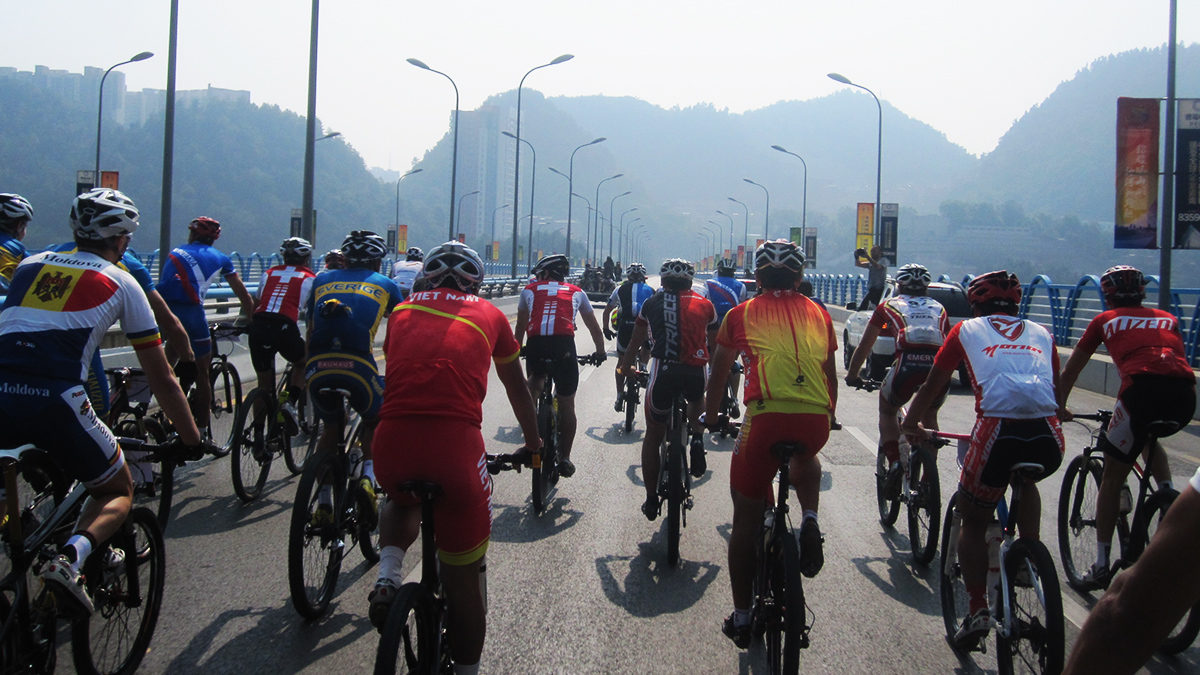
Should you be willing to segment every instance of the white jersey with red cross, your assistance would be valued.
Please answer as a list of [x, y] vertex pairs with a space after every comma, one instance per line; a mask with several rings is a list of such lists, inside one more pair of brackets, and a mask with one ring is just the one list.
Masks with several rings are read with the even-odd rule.
[[579, 287], [569, 283], [550, 280], [532, 282], [524, 288], [519, 299], [518, 309], [526, 309], [529, 313], [528, 334], [532, 336], [575, 335], [575, 314], [580, 311], [593, 312], [588, 296]]
[[259, 290], [260, 298], [254, 313], [265, 312], [279, 314], [287, 317], [297, 322], [300, 307], [310, 293], [315, 274], [305, 266], [278, 265], [267, 270], [260, 281]]

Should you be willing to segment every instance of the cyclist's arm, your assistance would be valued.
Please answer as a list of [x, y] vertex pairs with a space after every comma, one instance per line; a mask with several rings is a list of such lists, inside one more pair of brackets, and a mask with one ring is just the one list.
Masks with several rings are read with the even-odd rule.
[[644, 321], [639, 321], [635, 325], [629, 342], [624, 353], [618, 362], [617, 371], [623, 374], [627, 371], [646, 341], [648, 334], [648, 324]]
[[837, 375], [835, 357], [835, 351], [830, 351], [822, 365], [822, 368], [826, 379], [830, 403], [829, 410], [836, 420], [836, 411], [838, 395]]
[[198, 445], [201, 441], [199, 432], [193, 419], [186, 399], [177, 381], [174, 377], [169, 363], [161, 346], [135, 350], [139, 363], [146, 375], [151, 389], [160, 406], [174, 424], [184, 444], [190, 446]]
[[523, 343], [529, 318], [529, 308], [523, 305], [518, 306], [516, 323], [514, 329], [514, 335], [516, 340], [519, 345]]
[[526, 447], [533, 451], [541, 447], [541, 441], [538, 435], [535, 409], [518, 357], [504, 363], [496, 362], [496, 369], [497, 375], [505, 388], [507, 396], [525, 440]]
[[715, 420], [725, 393], [725, 385], [732, 366], [738, 356], [738, 352], [721, 344], [717, 344], [710, 361], [710, 374], [706, 385], [705, 398], [705, 414], [706, 420]]
[[1069, 396], [1079, 375], [1088, 362], [1095, 349], [1088, 349], [1087, 345], [1081, 346], [1077, 345], [1063, 368], [1058, 380], [1057, 395], [1060, 412], [1066, 410]]
[[580, 309], [580, 315], [592, 338], [596, 347], [595, 353], [603, 356], [606, 352], [605, 345], [600, 325], [595, 315], [594, 310], [590, 309], [586, 310]]
[[244, 284], [236, 272], [225, 276], [226, 280], [235, 294], [239, 298], [242, 308], [242, 315], [248, 317], [252, 316], [255, 308], [254, 301]]
[[846, 381], [849, 384], [854, 384], [860, 381], [859, 373], [867, 357], [870, 353], [876, 340], [880, 333], [880, 328], [872, 323], [869, 323], [864, 331], [859, 344], [856, 347], [847, 370]]
[[189, 337], [176, 316], [170, 310], [165, 301], [157, 290], [150, 290], [146, 294], [148, 300], [156, 321], [164, 337], [170, 344], [175, 354], [178, 354], [181, 362], [194, 362], [195, 358]]

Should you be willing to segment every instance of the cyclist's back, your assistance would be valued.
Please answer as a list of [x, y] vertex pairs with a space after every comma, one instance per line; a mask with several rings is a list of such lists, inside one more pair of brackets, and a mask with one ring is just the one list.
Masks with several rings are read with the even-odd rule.
[[391, 270], [391, 277], [406, 298], [413, 290], [415, 281], [422, 269], [424, 256], [423, 251], [417, 247], [411, 247], [407, 250], [405, 259], [394, 263]]
[[723, 259], [717, 262], [716, 276], [705, 281], [702, 293], [714, 306], [719, 320], [722, 320], [729, 310], [747, 299], [748, 293], [746, 283], [734, 277], [735, 268], [732, 260]]
[[[252, 363], [258, 377], [259, 387], [265, 390], [274, 390], [275, 354], [279, 353], [290, 363], [301, 367], [306, 355], [306, 345], [298, 326], [300, 310], [310, 296], [315, 275], [308, 266], [311, 258], [312, 245], [301, 237], [292, 237], [283, 241], [279, 249], [283, 262], [264, 271], [259, 283], [259, 297], [250, 325], [248, 336]], [[285, 392], [289, 401], [297, 394], [301, 381], [301, 373], [293, 371], [293, 381], [285, 384]]]

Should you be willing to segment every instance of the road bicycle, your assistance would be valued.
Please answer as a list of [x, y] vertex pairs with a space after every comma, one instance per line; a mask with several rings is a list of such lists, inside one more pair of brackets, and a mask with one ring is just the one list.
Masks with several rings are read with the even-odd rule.
[[[405, 481], [398, 486], [399, 493], [407, 493], [418, 499], [421, 505], [421, 581], [402, 584], [388, 610], [387, 617], [381, 629], [374, 669], [375, 675], [384, 675], [400, 672], [429, 674], [451, 672], [452, 665], [446, 633], [446, 619], [447, 607], [439, 577], [437, 551], [434, 536], [434, 504], [442, 494], [442, 489], [438, 484], [426, 481]], [[520, 452], [508, 455], [487, 455], [488, 474], [495, 475], [501, 471], [514, 470], [519, 472], [530, 458]], [[486, 608], [486, 584], [483, 589]]]
[[[1074, 419], [1100, 422], [1100, 427], [1091, 431], [1091, 443], [1067, 465], [1060, 494], [1058, 518], [1058, 540], [1065, 578], [1070, 586], [1080, 593], [1089, 594], [1101, 586], [1084, 578], [1097, 559], [1096, 512], [1099, 488], [1106, 459], [1100, 445], [1100, 436], [1107, 431], [1113, 412], [1099, 409], [1096, 414], [1075, 414]], [[1178, 496], [1176, 491], [1156, 488], [1147, 462], [1134, 461], [1133, 472], [1137, 486], [1136, 500], [1126, 484], [1122, 489], [1115, 533], [1120, 552], [1111, 563], [1108, 578], [1133, 565], [1144, 551], [1165, 514]], [[1158, 649], [1165, 654], [1176, 654], [1188, 648], [1200, 632], [1200, 605], [1187, 612]], [[1156, 439], [1175, 433], [1180, 426], [1174, 421], [1156, 421], [1149, 424], [1148, 458], [1163, 451]]]
[[[881, 447], [877, 450], [876, 475], [876, 494], [880, 524], [891, 528], [897, 520], [901, 504], [907, 506], [907, 520], [912, 559], [916, 565], [926, 566], [935, 558], [941, 515], [940, 481], [936, 461], [936, 449], [958, 435], [945, 435], [915, 444], [904, 433], [899, 436], [900, 488], [892, 496], [888, 490], [889, 461]], [[865, 379], [855, 388], [873, 392], [882, 386], [882, 381]], [[901, 427], [908, 410], [902, 407], [897, 413], [897, 425]]]
[[647, 387], [649, 375], [647, 371], [638, 367], [634, 372], [625, 377], [625, 389], [622, 395], [622, 404], [625, 417], [623, 428], [626, 434], [631, 433], [633, 428], [637, 412], [640, 408], [641, 402], [641, 392]]
[[[1010, 502], [1006, 505], [1002, 498], [997, 507], [997, 515], [988, 529], [989, 551], [989, 568], [987, 584], [992, 626], [996, 633], [998, 671], [1006, 675], [1016, 672], [1058, 673], [1064, 666], [1065, 634], [1063, 608], [1058, 578], [1049, 550], [1041, 541], [1015, 537], [1016, 518], [1009, 515], [1019, 513], [1022, 485], [1026, 479], [1036, 479], [1046, 472], [1041, 464], [1021, 462], [1010, 467]], [[969, 613], [969, 601], [958, 558], [958, 541], [962, 520], [955, 507], [957, 492], [947, 503], [942, 538], [942, 550], [939, 568], [939, 588], [946, 636], [956, 652], [963, 648], [955, 643], [954, 636]], [[980, 640], [971, 649], [986, 652], [986, 640]]]
[[692, 509], [694, 504], [691, 492], [692, 477], [688, 469], [690, 442], [700, 442], [701, 436], [699, 432], [693, 433], [688, 429], [687, 402], [681, 392], [674, 397], [665, 435], [659, 447], [660, 461], [656, 492], [661, 503], [666, 503], [667, 551], [668, 565], [675, 566], [679, 561], [679, 544], [682, 527], [686, 527], [686, 512]]
[[[299, 396], [294, 409], [289, 409], [282, 404], [286, 384], [293, 375], [293, 365], [289, 363], [275, 389], [267, 391], [257, 387], [251, 390], [240, 407], [235, 427], [239, 431], [234, 436], [231, 451], [231, 475], [235, 492], [242, 501], [249, 502], [259, 498], [275, 457], [281, 455], [289, 470], [295, 475], [302, 471], [304, 462], [315, 450], [319, 434], [319, 425], [310, 411], [306, 394]], [[293, 443], [300, 440], [301, 434], [305, 434], [304, 442], [298, 447]]]
[[[535, 513], [542, 514], [555, 495], [560, 473], [559, 465], [558, 406], [553, 371], [556, 360], [551, 358], [544, 358], [540, 361], [546, 374], [544, 384], [536, 402], [536, 413], [539, 435], [542, 440], [542, 448], [532, 455], [532, 502]], [[598, 355], [575, 356], [580, 365], [599, 365], [604, 359]]]
[[351, 549], [358, 547], [369, 564], [374, 565], [379, 559], [378, 534], [378, 510], [374, 499], [361, 485], [363, 457], [360, 442], [360, 417], [345, 413], [350, 392], [341, 389], [321, 388], [311, 395], [326, 397], [344, 412], [336, 420], [337, 447], [331, 452], [317, 452], [305, 463], [294, 501], [289, 529], [288, 550], [288, 568], [289, 586], [293, 605], [305, 619], [315, 619], [325, 613], [333, 596], [343, 560]]
[[[0, 582], [0, 664], [5, 672], [52, 672], [56, 664], [60, 620], [69, 622], [73, 662], [78, 673], [133, 673], [150, 647], [161, 605], [165, 580], [164, 543], [155, 513], [143, 507], [135, 507], [112, 540], [96, 547], [83, 566], [85, 587], [95, 606], [90, 616], [70, 612], [43, 583], [31, 589], [31, 580], [39, 576], [73, 531], [87, 495], [84, 486], [68, 479], [47, 453], [28, 444], [14, 449], [0, 450], [0, 469], [3, 473], [5, 513], [9, 515], [0, 536], [8, 565]], [[177, 439], [166, 445], [178, 445]]]
[[[209, 376], [212, 398], [209, 408], [209, 424], [207, 429], [201, 428], [202, 434], [213, 441], [211, 451], [214, 456], [223, 457], [229, 453], [238, 430], [236, 424], [242, 401], [242, 383], [240, 375], [229, 357], [239, 336], [248, 332], [248, 327], [229, 322], [209, 322], [212, 350], [212, 359]], [[194, 380], [181, 378], [180, 384], [188, 399], [191, 410], [195, 410], [194, 398], [195, 394]], [[167, 433], [173, 433], [175, 428], [160, 410], [152, 414]]]

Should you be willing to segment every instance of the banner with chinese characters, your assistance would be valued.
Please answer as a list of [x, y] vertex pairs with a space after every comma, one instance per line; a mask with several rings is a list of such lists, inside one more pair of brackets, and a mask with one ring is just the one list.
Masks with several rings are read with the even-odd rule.
[[817, 228], [813, 227], [808, 227], [805, 232], [804, 252], [806, 259], [806, 266], [810, 268], [816, 268], [817, 254]]
[[1114, 247], [1139, 249], [1156, 248], [1158, 201], [1158, 152], [1160, 132], [1159, 117], [1160, 103], [1159, 99], [1140, 99], [1120, 97], [1117, 104], [1116, 175], [1116, 197]]
[[[874, 203], [861, 203], [857, 203], [856, 229], [856, 249], [861, 249], [869, 253], [874, 243]], [[865, 261], [867, 257], [861, 256], [856, 256], [855, 263]]]
[[737, 266], [743, 268], [745, 267], [745, 253], [746, 253], [744, 245], [737, 245]]
[[1177, 248], [1200, 249], [1200, 100], [1196, 99], [1178, 100], [1175, 203], [1174, 244]]
[[400, 224], [397, 229], [397, 235], [396, 252], [406, 252], [408, 248], [408, 225]]
[[880, 217], [878, 242], [883, 256], [889, 260], [895, 265], [899, 265], [897, 257], [897, 237], [899, 208], [897, 203], [882, 203], [880, 207]]

